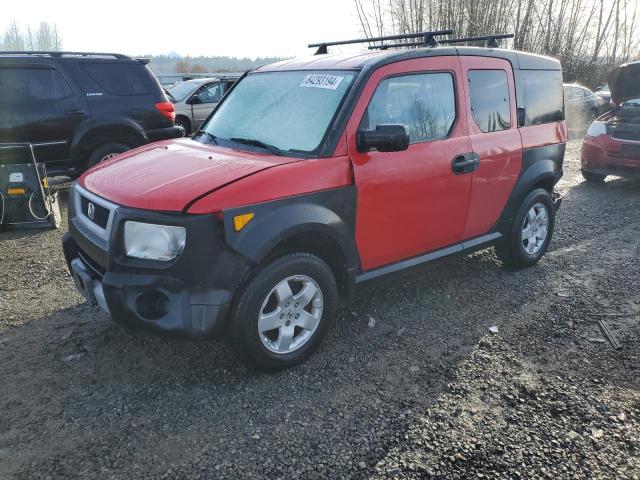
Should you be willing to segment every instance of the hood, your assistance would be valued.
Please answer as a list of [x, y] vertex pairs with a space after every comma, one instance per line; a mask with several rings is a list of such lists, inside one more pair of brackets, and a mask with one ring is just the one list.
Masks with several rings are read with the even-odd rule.
[[607, 78], [612, 101], [617, 105], [627, 100], [640, 97], [640, 61], [626, 64], [620, 66], [610, 72]]
[[240, 179], [275, 166], [298, 161], [294, 158], [265, 155], [222, 147], [207, 145], [188, 139], [179, 139], [150, 144], [123, 154], [112, 160], [102, 163], [91, 169], [80, 178], [80, 184], [93, 193], [119, 205], [135, 208], [164, 211], [182, 211], [194, 200]]

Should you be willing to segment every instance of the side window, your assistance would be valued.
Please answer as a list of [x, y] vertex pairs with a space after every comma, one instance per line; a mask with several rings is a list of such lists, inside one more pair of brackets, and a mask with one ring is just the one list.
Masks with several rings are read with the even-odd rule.
[[379, 84], [368, 106], [361, 123], [360, 129], [369, 130], [375, 129], [377, 125], [388, 124], [400, 124], [405, 126], [409, 135], [411, 143], [415, 143], [446, 138], [449, 134], [456, 119], [456, 106], [453, 76], [449, 73], [426, 73], [399, 76], [386, 79]]
[[509, 97], [509, 89], [507, 73], [503, 70], [470, 70], [468, 73], [468, 78], [470, 89], [470, 96], [472, 115], [475, 122], [482, 132], [491, 132], [509, 129], [511, 125], [511, 117]]
[[57, 70], [50, 68], [4, 68], [0, 70], [0, 101], [48, 101], [61, 99], [73, 95], [73, 91], [67, 82]]
[[157, 94], [160, 90], [159, 86], [149, 70], [143, 65], [135, 61], [120, 61], [86, 62], [82, 62], [82, 67], [92, 80], [108, 93], [119, 96]]
[[222, 96], [222, 85], [220, 82], [216, 82], [204, 86], [198, 91], [197, 95], [202, 103], [214, 103], [219, 101]]
[[525, 119], [524, 126], [529, 126], [560, 121], [564, 120], [564, 103], [562, 83], [562, 73], [559, 71], [535, 70], [521, 70], [519, 74], [522, 83], [524, 87], [523, 105], [517, 105], [525, 108]]

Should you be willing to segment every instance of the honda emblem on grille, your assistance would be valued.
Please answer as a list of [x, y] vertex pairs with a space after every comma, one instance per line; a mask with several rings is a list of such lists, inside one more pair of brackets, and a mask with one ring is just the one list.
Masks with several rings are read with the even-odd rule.
[[87, 211], [87, 216], [92, 220], [94, 220], [95, 214], [95, 207], [93, 203], [89, 202], [88, 204]]

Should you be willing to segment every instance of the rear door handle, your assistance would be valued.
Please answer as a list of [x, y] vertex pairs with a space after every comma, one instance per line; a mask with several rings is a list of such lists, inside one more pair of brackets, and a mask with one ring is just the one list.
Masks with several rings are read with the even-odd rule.
[[452, 161], [452, 170], [454, 174], [459, 175], [471, 173], [475, 171], [479, 167], [480, 159], [479, 155], [473, 152], [457, 155]]
[[69, 116], [82, 116], [86, 115], [86, 112], [83, 110], [77, 109], [73, 109], [65, 112], [66, 115]]

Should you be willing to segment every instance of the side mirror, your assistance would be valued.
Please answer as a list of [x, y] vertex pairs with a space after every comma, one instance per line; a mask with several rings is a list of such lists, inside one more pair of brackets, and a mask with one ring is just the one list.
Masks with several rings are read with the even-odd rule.
[[361, 130], [357, 132], [356, 144], [358, 152], [366, 152], [371, 149], [375, 149], [381, 152], [394, 152], [407, 150], [409, 145], [409, 136], [403, 125], [378, 125], [375, 130]]
[[191, 96], [187, 103], [192, 105], [194, 104], [198, 104], [202, 103], [200, 98], [198, 94], [195, 94]]

